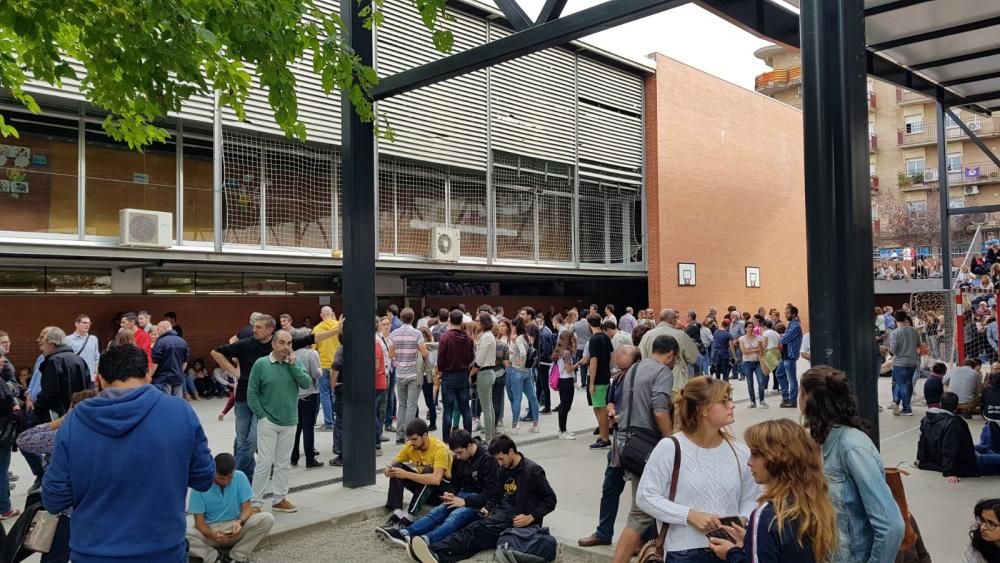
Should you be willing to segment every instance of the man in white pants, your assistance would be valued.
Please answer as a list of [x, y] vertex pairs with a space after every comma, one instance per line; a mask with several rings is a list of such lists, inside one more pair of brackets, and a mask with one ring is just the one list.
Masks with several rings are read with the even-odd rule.
[[417, 377], [417, 358], [419, 354], [426, 362], [428, 358], [428, 350], [420, 331], [411, 326], [416, 313], [408, 307], [401, 310], [399, 318], [403, 324], [390, 333], [389, 356], [395, 361], [396, 371], [396, 387], [398, 412], [396, 445], [401, 445], [406, 442], [405, 429], [408, 423], [416, 417], [418, 399], [422, 392], [423, 380]]
[[292, 352], [292, 338], [288, 331], [280, 330], [274, 333], [271, 354], [257, 360], [252, 367], [248, 383], [247, 404], [257, 419], [257, 451], [258, 457], [253, 482], [253, 505], [258, 513], [263, 503], [263, 496], [268, 480], [272, 481], [272, 510], [276, 512], [296, 512], [297, 508], [285, 498], [288, 492], [288, 475], [295, 431], [298, 424], [298, 389], [309, 389], [313, 381]]

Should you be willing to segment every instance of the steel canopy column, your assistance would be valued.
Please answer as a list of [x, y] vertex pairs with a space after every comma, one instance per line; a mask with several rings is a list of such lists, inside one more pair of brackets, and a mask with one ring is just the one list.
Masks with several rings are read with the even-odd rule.
[[872, 232], [867, 135], [865, 28], [863, 0], [802, 0], [800, 12], [803, 82], [805, 189], [807, 228], [809, 306], [813, 363], [830, 365], [847, 372], [858, 399], [861, 416], [871, 424], [873, 441], [878, 445], [877, 374], [874, 346], [872, 252]]
[[937, 121], [936, 129], [938, 148], [938, 167], [940, 198], [940, 211], [942, 270], [943, 289], [950, 290], [952, 281], [951, 268], [950, 225], [949, 214], [950, 210], [949, 199], [949, 189], [947, 167], [947, 141], [945, 127], [945, 107], [939, 100], [936, 104]]
[[[347, 94], [342, 95], [343, 247], [343, 308], [346, 319], [343, 340], [344, 346], [344, 425], [342, 451], [344, 462], [344, 486], [353, 488], [375, 484], [375, 443], [374, 332], [373, 317], [376, 307], [374, 290], [375, 282], [375, 144], [373, 124], [361, 122]], [[341, 14], [350, 47], [365, 65], [373, 66], [373, 33], [364, 27], [364, 18], [358, 16], [359, 12], [372, 5], [371, 0], [341, 0]]]

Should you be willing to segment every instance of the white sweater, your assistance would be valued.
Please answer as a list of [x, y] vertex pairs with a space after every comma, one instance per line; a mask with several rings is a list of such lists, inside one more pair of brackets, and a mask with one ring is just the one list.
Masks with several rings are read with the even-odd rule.
[[710, 547], [705, 534], [687, 523], [688, 512], [693, 510], [723, 517], [734, 516], [748, 517], [756, 506], [761, 490], [753, 478], [747, 465], [749, 450], [744, 444], [734, 443], [736, 455], [725, 441], [713, 449], [703, 449], [692, 442], [681, 432], [674, 434], [680, 445], [682, 457], [680, 475], [675, 501], [668, 500], [675, 449], [673, 441], [666, 439], [661, 440], [650, 456], [639, 484], [635, 502], [639, 508], [659, 521], [671, 524], [666, 539], [666, 549], [671, 552]]

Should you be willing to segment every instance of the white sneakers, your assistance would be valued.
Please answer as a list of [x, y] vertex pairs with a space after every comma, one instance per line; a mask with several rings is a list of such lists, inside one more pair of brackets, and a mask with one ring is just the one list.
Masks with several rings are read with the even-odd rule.
[[558, 434], [558, 439], [563, 440], [575, 440], [576, 438], [575, 434], [571, 433], [573, 432], [562, 432]]

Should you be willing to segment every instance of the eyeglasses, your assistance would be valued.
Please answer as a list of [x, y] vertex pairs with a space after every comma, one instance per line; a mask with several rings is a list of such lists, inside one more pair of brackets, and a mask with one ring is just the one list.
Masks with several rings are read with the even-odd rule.
[[1000, 528], [1000, 524], [987, 520], [977, 518], [977, 525], [985, 530], [994, 530]]

